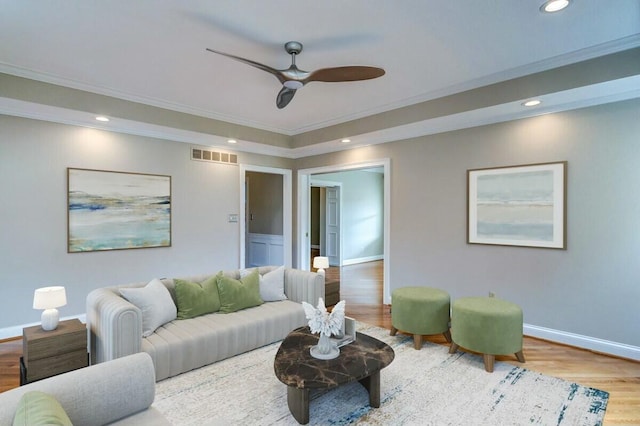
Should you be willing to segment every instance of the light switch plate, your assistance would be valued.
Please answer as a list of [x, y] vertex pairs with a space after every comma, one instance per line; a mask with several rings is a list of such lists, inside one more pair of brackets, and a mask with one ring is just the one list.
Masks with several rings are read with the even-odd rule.
[[238, 221], [238, 214], [229, 214], [228, 218], [228, 222], [233, 223], [237, 223]]

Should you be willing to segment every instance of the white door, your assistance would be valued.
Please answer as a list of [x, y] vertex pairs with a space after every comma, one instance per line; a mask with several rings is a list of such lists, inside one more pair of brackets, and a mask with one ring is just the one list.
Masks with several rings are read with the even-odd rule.
[[326, 202], [325, 206], [326, 210], [325, 219], [326, 219], [325, 238], [326, 255], [329, 259], [329, 264], [332, 266], [341, 266], [340, 263], [340, 187], [326, 187]]
[[272, 265], [284, 265], [288, 267], [292, 267], [292, 174], [292, 170], [240, 164], [240, 212], [244, 213], [244, 220], [240, 220], [240, 250], [239, 269], [257, 262], [253, 255], [253, 249], [262, 242], [257, 238], [252, 239], [249, 225], [251, 221], [251, 213], [249, 197], [251, 191], [248, 184], [250, 180], [246, 173], [252, 172], [281, 175], [283, 188], [282, 193], [283, 231], [278, 241], [273, 241], [270, 235], [257, 235], [263, 239], [267, 237], [268, 246], [263, 252], [269, 255], [267, 262]]

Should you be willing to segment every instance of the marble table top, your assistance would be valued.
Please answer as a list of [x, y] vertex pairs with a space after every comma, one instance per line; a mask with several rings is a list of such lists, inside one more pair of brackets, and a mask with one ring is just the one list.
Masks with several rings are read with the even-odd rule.
[[332, 388], [353, 381], [360, 380], [369, 376], [390, 364], [395, 356], [393, 349], [385, 343], [370, 336], [360, 333], [356, 333], [356, 341], [340, 348], [340, 354], [337, 358], [330, 360], [324, 360], [313, 358], [310, 354], [310, 347], [317, 344], [320, 335], [311, 334], [309, 327], [301, 327], [291, 332], [283, 341], [275, 357], [274, 368], [276, 376], [282, 383], [299, 388]]

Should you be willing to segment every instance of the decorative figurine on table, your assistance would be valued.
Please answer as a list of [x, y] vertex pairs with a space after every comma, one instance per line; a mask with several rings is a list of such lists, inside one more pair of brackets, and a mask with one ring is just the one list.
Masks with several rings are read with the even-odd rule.
[[331, 335], [337, 335], [341, 334], [345, 315], [345, 301], [343, 300], [334, 306], [331, 313], [327, 311], [323, 299], [319, 298], [317, 309], [308, 303], [302, 302], [306, 317], [309, 321], [310, 331], [315, 334], [319, 333], [320, 337], [317, 345], [310, 348], [310, 354], [315, 358], [328, 360], [338, 357], [340, 351], [336, 344], [330, 339]]

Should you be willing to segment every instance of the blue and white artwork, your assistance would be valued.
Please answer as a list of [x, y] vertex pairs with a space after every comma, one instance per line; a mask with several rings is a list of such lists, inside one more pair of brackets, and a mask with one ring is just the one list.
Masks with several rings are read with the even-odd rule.
[[477, 243], [515, 245], [541, 247], [564, 248], [564, 176], [566, 163], [547, 164], [469, 171], [469, 243]]
[[68, 252], [79, 252], [158, 247], [167, 247], [171, 245], [171, 176], [117, 172], [68, 168]]

